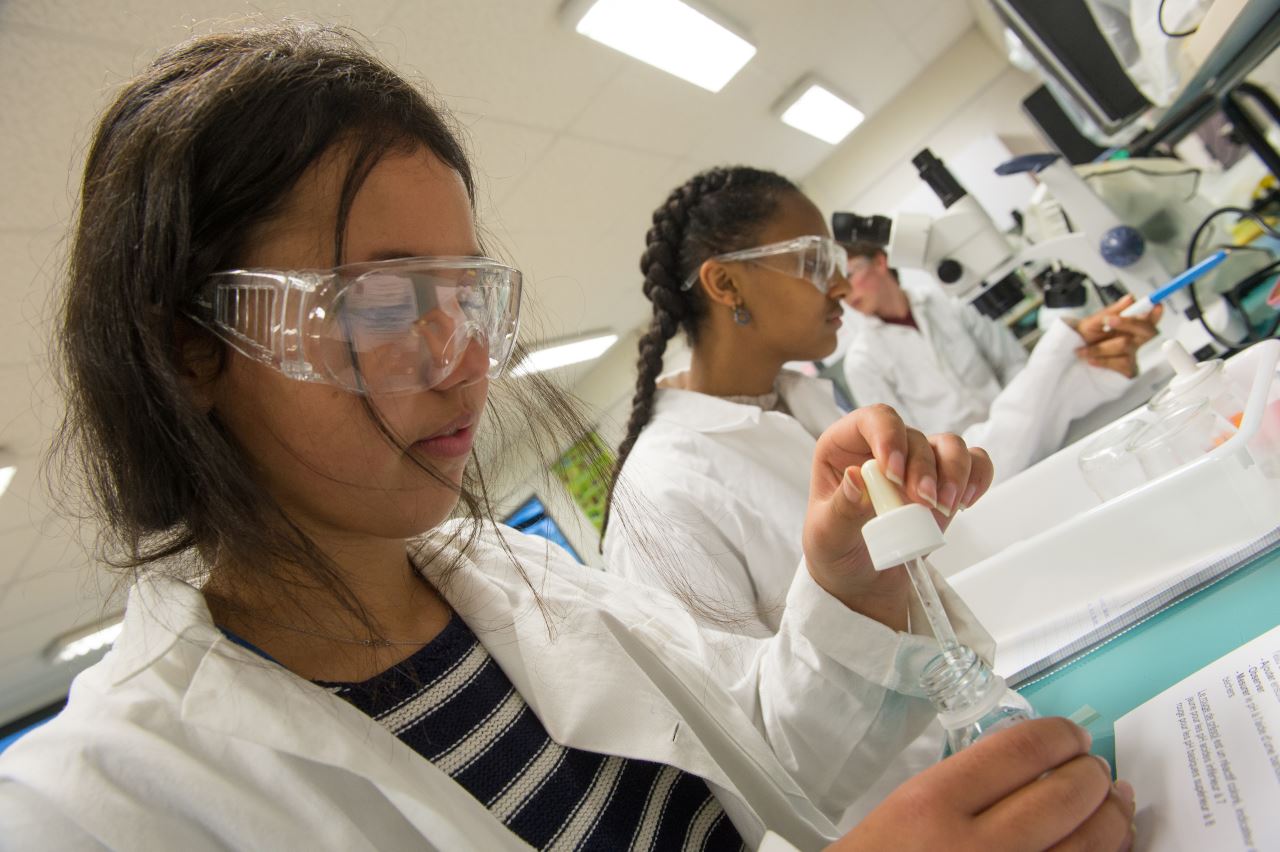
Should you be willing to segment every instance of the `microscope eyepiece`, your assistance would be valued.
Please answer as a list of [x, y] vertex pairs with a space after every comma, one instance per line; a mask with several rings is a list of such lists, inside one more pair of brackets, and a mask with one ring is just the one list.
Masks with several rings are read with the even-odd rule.
[[889, 243], [892, 226], [891, 219], [882, 215], [862, 216], [849, 212], [835, 212], [832, 216], [832, 231], [835, 240], [840, 243], [869, 242], [882, 247]]
[[919, 152], [912, 160], [920, 176], [936, 194], [946, 209], [968, 193], [959, 183], [939, 158], [926, 148]]

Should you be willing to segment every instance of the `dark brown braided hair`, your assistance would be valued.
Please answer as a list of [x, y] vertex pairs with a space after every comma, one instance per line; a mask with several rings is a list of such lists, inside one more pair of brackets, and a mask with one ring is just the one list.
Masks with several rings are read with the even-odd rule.
[[637, 382], [625, 438], [619, 447], [611, 479], [600, 543], [608, 526], [613, 496], [623, 466], [640, 433], [651, 419], [657, 378], [663, 368], [663, 357], [669, 340], [682, 329], [691, 345], [696, 344], [701, 323], [707, 312], [707, 302], [698, 286], [683, 290], [683, 283], [714, 255], [750, 247], [786, 192], [800, 192], [789, 180], [776, 173], [743, 166], [713, 168], [697, 174], [671, 192], [665, 202], [654, 211], [639, 269], [644, 274], [643, 291], [654, 308], [650, 327], [640, 339]]

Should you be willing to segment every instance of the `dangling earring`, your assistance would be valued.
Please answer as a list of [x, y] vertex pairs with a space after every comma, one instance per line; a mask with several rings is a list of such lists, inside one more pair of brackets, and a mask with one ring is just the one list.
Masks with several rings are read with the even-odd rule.
[[732, 314], [732, 318], [735, 323], [741, 326], [745, 326], [749, 324], [752, 318], [750, 312], [741, 304], [733, 305]]

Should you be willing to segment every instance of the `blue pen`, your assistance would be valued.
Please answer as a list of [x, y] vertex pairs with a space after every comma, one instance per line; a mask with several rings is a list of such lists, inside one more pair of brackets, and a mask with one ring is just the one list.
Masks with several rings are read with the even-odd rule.
[[1121, 317], [1133, 317], [1147, 315], [1158, 304], [1175, 292], [1189, 285], [1222, 263], [1227, 257], [1227, 250], [1219, 250], [1179, 275], [1167, 284], [1147, 296], [1141, 298], [1120, 313]]

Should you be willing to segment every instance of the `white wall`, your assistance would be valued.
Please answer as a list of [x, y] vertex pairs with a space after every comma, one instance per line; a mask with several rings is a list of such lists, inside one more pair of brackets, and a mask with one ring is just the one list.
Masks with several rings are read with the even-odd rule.
[[[1021, 112], [1020, 101], [1040, 84], [1037, 80], [1011, 66], [976, 25], [912, 82], [890, 104], [873, 116], [802, 182], [802, 187], [824, 212], [849, 209], [864, 215], [894, 213], [907, 197], [918, 196], [922, 184], [910, 159], [926, 146], [946, 162], [960, 181], [984, 204], [989, 196], [1001, 194], [1001, 183], [1022, 180], [1029, 195], [1030, 178], [999, 178], [991, 174], [988, 158], [966, 155], [994, 138], [1013, 154], [1048, 149], [1032, 123]], [[991, 209], [996, 216], [1006, 215], [1006, 209]]]

